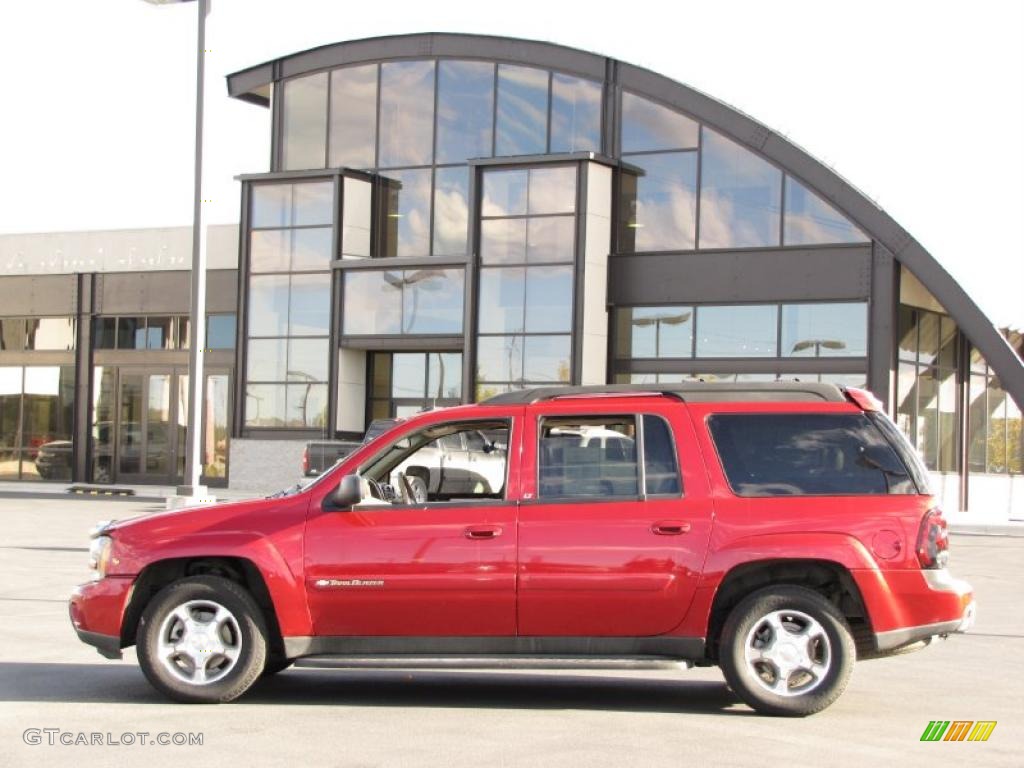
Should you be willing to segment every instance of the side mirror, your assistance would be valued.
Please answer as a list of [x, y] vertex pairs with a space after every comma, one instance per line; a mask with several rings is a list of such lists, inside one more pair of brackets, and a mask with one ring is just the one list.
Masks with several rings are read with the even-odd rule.
[[362, 501], [362, 484], [360, 476], [355, 474], [351, 474], [343, 477], [338, 487], [335, 489], [330, 498], [332, 505], [338, 508], [348, 508], [356, 505]]

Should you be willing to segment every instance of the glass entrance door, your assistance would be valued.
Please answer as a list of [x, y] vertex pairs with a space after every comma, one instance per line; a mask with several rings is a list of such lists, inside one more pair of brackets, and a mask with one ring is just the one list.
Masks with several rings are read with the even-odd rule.
[[372, 384], [369, 394], [369, 419], [405, 417], [429, 408], [456, 405], [461, 402], [462, 354], [455, 352], [372, 352], [370, 358], [370, 377]]
[[179, 421], [180, 398], [177, 373], [173, 370], [134, 370], [122, 368], [118, 378], [116, 436], [116, 482], [174, 484], [181, 480], [178, 469], [179, 430], [174, 427]]

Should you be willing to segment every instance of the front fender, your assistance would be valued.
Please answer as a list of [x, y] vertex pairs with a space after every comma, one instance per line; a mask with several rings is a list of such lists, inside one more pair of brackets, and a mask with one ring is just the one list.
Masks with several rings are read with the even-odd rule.
[[110, 574], [137, 577], [145, 568], [162, 561], [177, 559], [237, 558], [249, 561], [258, 569], [264, 581], [273, 604], [282, 636], [311, 634], [311, 620], [301, 574], [296, 574], [272, 540], [265, 535], [254, 531], [218, 531], [198, 531], [161, 541], [146, 543], [144, 547], [135, 547], [130, 541], [117, 543]]

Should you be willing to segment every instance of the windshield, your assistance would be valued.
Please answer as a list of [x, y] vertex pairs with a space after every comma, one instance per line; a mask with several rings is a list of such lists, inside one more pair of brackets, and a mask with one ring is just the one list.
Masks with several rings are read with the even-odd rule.
[[321, 482], [343, 461], [348, 457], [339, 457], [331, 466], [317, 476], [306, 478], [287, 488], [275, 492], [265, 497], [269, 499], [285, 497], [295, 495], [306, 491], [312, 488]]

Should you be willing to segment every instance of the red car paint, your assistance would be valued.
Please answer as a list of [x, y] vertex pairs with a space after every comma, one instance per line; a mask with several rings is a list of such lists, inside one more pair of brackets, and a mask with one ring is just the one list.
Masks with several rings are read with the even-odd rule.
[[[922, 520], [936, 500], [926, 495], [739, 497], [731, 490], [706, 422], [710, 415], [730, 413], [859, 413], [871, 402], [857, 395], [846, 402], [683, 402], [663, 395], [635, 396], [567, 397], [526, 405], [463, 406], [427, 412], [404, 421], [355, 453], [305, 491], [291, 496], [225, 504], [145, 516], [108, 527], [114, 545], [106, 577], [80, 586], [71, 597], [71, 619], [84, 638], [110, 655], [134, 641], [134, 626], [125, 626], [134, 587], [148, 568], [170, 559], [236, 558], [250, 562], [264, 582], [281, 635], [286, 638], [331, 637], [629, 637], [708, 638], [713, 604], [720, 585], [735, 567], [776, 560], [836, 563], [851, 577], [862, 597], [871, 631], [877, 635], [906, 629], [906, 638], [923, 638], [939, 632], [928, 627], [970, 619], [974, 594], [965, 583], [922, 569], [914, 550]], [[397, 439], [434, 423], [505, 418], [511, 422], [505, 500], [476, 505], [332, 510], [324, 502], [340, 480]], [[672, 430], [685, 494], [680, 497], [639, 500], [604, 499], [585, 502], [538, 501], [537, 472], [538, 418], [554, 415], [642, 415], [662, 416]], [[362, 589], [334, 589], [333, 585], [354, 583]]]

